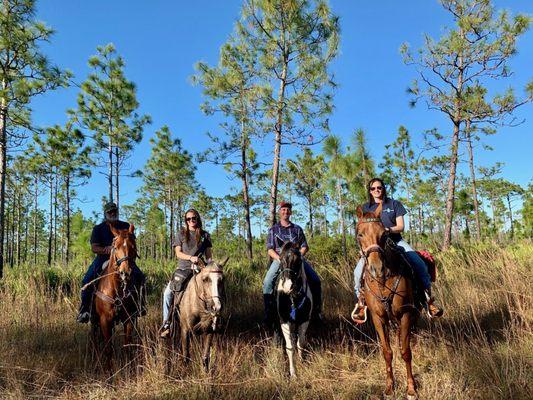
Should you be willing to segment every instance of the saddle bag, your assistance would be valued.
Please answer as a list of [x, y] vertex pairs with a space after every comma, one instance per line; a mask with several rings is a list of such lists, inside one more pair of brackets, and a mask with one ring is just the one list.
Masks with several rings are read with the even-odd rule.
[[436, 264], [434, 259], [432, 255], [427, 251], [420, 251], [416, 250], [417, 253], [425, 263], [427, 265], [429, 274], [431, 279], [431, 283], [436, 281]]
[[188, 270], [182, 269], [176, 269], [173, 274], [170, 284], [170, 289], [175, 292], [180, 292], [185, 289], [188, 282], [193, 275], [193, 271], [189, 269]]

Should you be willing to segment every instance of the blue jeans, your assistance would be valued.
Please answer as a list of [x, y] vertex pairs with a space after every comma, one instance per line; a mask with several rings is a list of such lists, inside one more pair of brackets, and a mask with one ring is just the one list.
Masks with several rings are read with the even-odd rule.
[[[424, 290], [431, 288], [431, 278], [426, 264], [408, 243], [402, 239], [396, 244], [404, 250], [406, 259], [413, 268], [419, 280], [422, 284]], [[360, 282], [365, 260], [362, 256], [358, 262], [354, 270], [354, 285], [356, 301], [358, 301], [360, 289]]]
[[167, 321], [168, 319], [170, 310], [172, 306], [173, 300], [173, 293], [170, 287], [170, 282], [169, 282], [166, 287], [163, 294], [163, 322]]
[[[96, 257], [88, 269], [82, 280], [82, 286], [84, 286], [95, 279], [102, 273], [102, 265], [109, 259], [101, 257]], [[96, 281], [85, 289], [81, 291], [81, 304], [80, 311], [85, 311], [90, 312], [90, 306], [95, 286], [98, 282]], [[145, 284], [145, 275], [135, 263], [132, 268], [131, 275], [132, 281], [137, 288]]]
[[[303, 261], [304, 265], [304, 269], [307, 279], [310, 288], [314, 298], [315, 306], [317, 310], [321, 310], [322, 296], [321, 287], [321, 283], [320, 279], [318, 275], [305, 259]], [[280, 272], [279, 269], [280, 262], [277, 260], [273, 260], [268, 270], [264, 279], [263, 286], [263, 295], [273, 295], [275, 282]]]

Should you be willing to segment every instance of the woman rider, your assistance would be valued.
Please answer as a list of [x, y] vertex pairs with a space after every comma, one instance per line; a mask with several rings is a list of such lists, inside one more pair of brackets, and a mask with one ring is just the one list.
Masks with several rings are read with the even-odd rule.
[[204, 255], [206, 261], [212, 258], [212, 245], [209, 233], [202, 229], [202, 221], [198, 212], [194, 209], [189, 209], [184, 216], [184, 226], [178, 234], [173, 244], [176, 256], [178, 260], [178, 267], [171, 280], [167, 285], [164, 291], [163, 298], [163, 324], [160, 330], [160, 336], [165, 339], [170, 333], [170, 323], [171, 311], [173, 304], [174, 296], [185, 290], [186, 285], [193, 272], [193, 264], [197, 263], [200, 255]]
[[[430, 317], [440, 317], [443, 313], [443, 309], [437, 305], [431, 294], [431, 279], [426, 264], [407, 242], [402, 238], [401, 234], [404, 230], [404, 216], [407, 212], [401, 202], [387, 197], [386, 188], [382, 179], [374, 178], [368, 183], [369, 202], [364, 204], [362, 209], [363, 213], [372, 212], [376, 210], [381, 202], [382, 204], [381, 220], [391, 239], [400, 247], [405, 251], [405, 257], [414, 270], [425, 291], [428, 309], [428, 313]], [[354, 322], [361, 323], [365, 321], [366, 306], [363, 302], [363, 297], [359, 298], [361, 278], [365, 260], [362, 256], [354, 270], [354, 281], [356, 301], [355, 307], [351, 315]]]

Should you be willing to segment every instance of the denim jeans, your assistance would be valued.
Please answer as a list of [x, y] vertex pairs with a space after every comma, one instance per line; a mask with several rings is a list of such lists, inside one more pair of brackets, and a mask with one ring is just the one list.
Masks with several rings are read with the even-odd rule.
[[[408, 243], [402, 239], [396, 244], [404, 250], [405, 257], [414, 270], [419, 280], [422, 284], [424, 290], [431, 288], [431, 278], [428, 271], [427, 265]], [[361, 273], [362, 275], [365, 259], [361, 256], [354, 270], [354, 285], [356, 301], [358, 300], [360, 289]]]
[[169, 316], [170, 310], [172, 306], [173, 300], [173, 293], [170, 287], [170, 282], [169, 282], [166, 287], [163, 294], [163, 322], [167, 321]]
[[[320, 279], [318, 275], [305, 259], [303, 261], [304, 265], [304, 269], [310, 289], [315, 299], [316, 307], [319, 311], [321, 308], [321, 283]], [[264, 279], [263, 286], [263, 294], [269, 295], [273, 294], [275, 282], [280, 272], [279, 269], [280, 262], [277, 260], [273, 260], [268, 270]]]

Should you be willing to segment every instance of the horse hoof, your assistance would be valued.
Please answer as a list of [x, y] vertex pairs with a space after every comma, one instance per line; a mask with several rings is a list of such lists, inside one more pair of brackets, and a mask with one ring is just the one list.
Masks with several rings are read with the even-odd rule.
[[408, 399], [406, 400], [417, 400], [418, 398], [417, 394], [416, 393], [414, 394], [407, 394], [406, 398]]
[[392, 393], [383, 392], [382, 395], [383, 400], [389, 400], [393, 399], [393, 393], [391, 392]]

